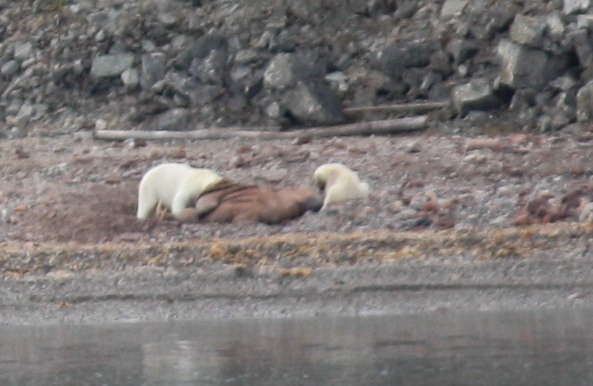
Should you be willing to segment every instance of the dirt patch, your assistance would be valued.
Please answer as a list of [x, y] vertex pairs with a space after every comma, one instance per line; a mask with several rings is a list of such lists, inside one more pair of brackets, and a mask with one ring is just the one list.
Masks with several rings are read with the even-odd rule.
[[136, 208], [137, 186], [133, 183], [124, 183], [116, 185], [96, 184], [91, 185], [84, 191], [77, 191], [71, 188], [53, 192], [37, 202], [34, 210], [26, 211], [21, 218], [20, 225], [31, 232], [38, 232], [38, 237], [44, 241], [54, 241], [63, 242], [75, 240], [81, 243], [103, 242], [112, 240], [126, 233], [142, 231], [142, 227], [136, 220], [134, 215]]

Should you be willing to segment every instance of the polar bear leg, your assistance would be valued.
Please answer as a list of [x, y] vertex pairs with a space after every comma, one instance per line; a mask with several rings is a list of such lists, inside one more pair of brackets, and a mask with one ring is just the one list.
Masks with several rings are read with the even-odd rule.
[[159, 201], [157, 197], [149, 192], [148, 192], [141, 186], [139, 190], [138, 200], [137, 219], [141, 221], [147, 220], [150, 216], [156, 207]]
[[193, 207], [187, 207], [191, 204], [193, 206], [192, 200], [192, 196], [190, 192], [186, 192], [182, 190], [176, 194], [173, 200], [171, 207], [172, 214], [174, 218], [181, 222], [195, 222], [198, 218], [198, 211]]
[[331, 204], [336, 201], [340, 201], [338, 197], [335, 197], [338, 190], [335, 185], [328, 187], [326, 186], [325, 198], [324, 196], [323, 204], [320, 210], [318, 211], [327, 211], [327, 207]]

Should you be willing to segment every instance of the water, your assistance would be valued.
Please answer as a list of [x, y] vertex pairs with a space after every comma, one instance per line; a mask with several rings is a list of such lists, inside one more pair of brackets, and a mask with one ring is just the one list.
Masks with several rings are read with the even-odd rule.
[[198, 321], [192, 323], [134, 324], [97, 326], [0, 327], [0, 385], [51, 385], [62, 386], [107, 385], [144, 386], [181, 385], [333, 385], [347, 386], [374, 385], [438, 386], [593, 385], [593, 310], [564, 310], [566, 311], [432, 313], [398, 316], [374, 316], [346, 318]]

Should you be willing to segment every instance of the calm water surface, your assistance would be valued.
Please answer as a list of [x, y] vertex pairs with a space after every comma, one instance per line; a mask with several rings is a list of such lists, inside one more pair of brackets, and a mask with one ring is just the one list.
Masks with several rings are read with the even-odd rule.
[[109, 385], [337, 385], [344, 386], [377, 385], [435, 386], [490, 385], [494, 386], [537, 385], [593, 385], [593, 309], [537, 312], [489, 312], [433, 313], [399, 316], [371, 316], [351, 318], [280, 319], [213, 321], [197, 321], [192, 323], [132, 324], [97, 326], [0, 327], [0, 385], [54, 385], [58, 386]]

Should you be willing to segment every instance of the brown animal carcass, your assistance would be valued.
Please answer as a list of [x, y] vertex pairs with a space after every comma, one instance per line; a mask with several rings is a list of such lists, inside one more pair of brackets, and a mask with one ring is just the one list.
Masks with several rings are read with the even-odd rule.
[[247, 185], [225, 179], [217, 183], [202, 193], [197, 200], [195, 205], [199, 221], [208, 222], [220, 222], [251, 223], [260, 222], [268, 224], [278, 224], [301, 216], [309, 210], [314, 211], [319, 211], [323, 204], [322, 200], [313, 190], [305, 188], [286, 188], [278, 190], [258, 185]]

